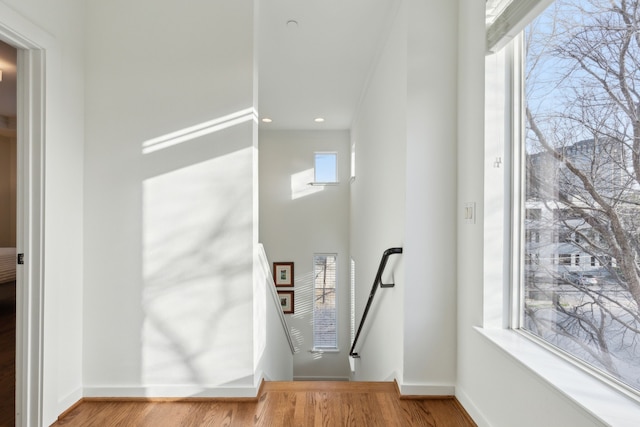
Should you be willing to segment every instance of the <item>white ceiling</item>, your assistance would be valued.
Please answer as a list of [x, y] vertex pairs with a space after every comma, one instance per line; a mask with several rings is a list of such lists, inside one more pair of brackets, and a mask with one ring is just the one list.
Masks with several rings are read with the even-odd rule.
[[[259, 84], [259, 113], [261, 117], [270, 117], [274, 121], [269, 124], [260, 123], [262, 128], [273, 129], [349, 129], [354, 113], [394, 14], [398, 0], [259, 0], [258, 5], [258, 62]], [[0, 67], [3, 71], [3, 80], [0, 84], [0, 115], [15, 116], [15, 78], [16, 50], [0, 41]], [[315, 117], [324, 117], [325, 123], [314, 123]], [[286, 24], [292, 20], [298, 24]]]
[[[260, 123], [261, 129], [349, 129], [360, 98], [395, 11], [398, 0], [260, 0], [258, 37], [259, 115], [273, 119], [271, 124]], [[324, 117], [326, 122], [320, 124], [313, 122], [316, 117]], [[297, 25], [286, 25], [289, 20], [297, 21]]]

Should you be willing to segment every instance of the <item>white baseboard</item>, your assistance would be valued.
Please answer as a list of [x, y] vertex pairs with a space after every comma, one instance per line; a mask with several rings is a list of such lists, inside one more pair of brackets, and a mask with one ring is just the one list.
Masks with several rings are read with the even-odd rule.
[[58, 401], [57, 411], [59, 415], [80, 401], [83, 397], [83, 388], [78, 388], [64, 397]]
[[476, 406], [464, 391], [458, 388], [456, 391], [456, 397], [460, 403], [469, 415], [474, 421], [478, 427], [491, 427], [490, 423], [486, 419], [480, 410]]
[[259, 391], [259, 386], [246, 386], [206, 387], [194, 385], [195, 386], [159, 386], [137, 387], [84, 387], [83, 394], [83, 398], [256, 398]]
[[295, 381], [350, 381], [350, 377], [332, 377], [312, 376], [294, 376], [293, 379]]
[[397, 381], [399, 390], [402, 396], [455, 396], [455, 385], [443, 385], [421, 384], [403, 384]]

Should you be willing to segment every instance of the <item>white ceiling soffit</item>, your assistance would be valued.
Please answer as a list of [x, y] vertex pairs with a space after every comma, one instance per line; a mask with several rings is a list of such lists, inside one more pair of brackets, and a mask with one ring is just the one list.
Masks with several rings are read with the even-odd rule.
[[495, 22], [497, 18], [504, 10], [513, 0], [486, 0], [486, 27], [488, 28]]
[[[271, 123], [260, 123], [261, 129], [350, 129], [356, 109], [372, 68], [387, 37], [390, 24], [395, 16], [398, 0], [325, 0], [305, 1], [283, 0], [261, 0], [258, 11], [258, 73], [259, 111], [260, 117], [273, 119]], [[313, 120], [320, 117], [325, 118], [322, 123]]]
[[503, 47], [520, 32], [532, 20], [550, 4], [555, 0], [486, 0], [486, 44], [487, 52], [492, 53], [498, 51]]

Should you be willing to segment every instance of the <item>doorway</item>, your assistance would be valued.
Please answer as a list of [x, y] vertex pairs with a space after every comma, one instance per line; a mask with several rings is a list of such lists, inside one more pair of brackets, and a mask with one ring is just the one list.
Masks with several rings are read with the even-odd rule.
[[[24, 265], [16, 265], [15, 282], [15, 324], [10, 327], [15, 330], [14, 363], [15, 373], [8, 377], [15, 388], [15, 404], [13, 412], [16, 426], [42, 425], [42, 366], [43, 362], [42, 347], [43, 340], [42, 321], [44, 227], [43, 223], [45, 122], [45, 84], [48, 74], [45, 70], [45, 53], [53, 42], [49, 35], [0, 2], [0, 38], [16, 55], [14, 75], [16, 84], [14, 94], [17, 113], [14, 120], [16, 137], [16, 203], [14, 232], [16, 253], [24, 254]], [[3, 72], [3, 80], [11, 74]], [[13, 28], [21, 28], [17, 33]]]
[[16, 129], [17, 117], [17, 49], [0, 41], [0, 425], [15, 425], [16, 365], [16, 261], [17, 217], [17, 133]]

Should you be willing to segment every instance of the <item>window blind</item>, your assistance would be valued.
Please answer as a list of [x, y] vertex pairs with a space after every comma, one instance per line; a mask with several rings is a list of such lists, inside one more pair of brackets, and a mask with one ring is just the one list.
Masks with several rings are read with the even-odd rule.
[[519, 33], [521, 32], [523, 28], [550, 4], [555, 0], [486, 0], [486, 41], [487, 51], [491, 53], [497, 52]]
[[314, 257], [314, 295], [313, 318], [313, 333], [314, 349], [333, 349], [337, 348], [337, 328], [336, 293], [336, 254], [318, 255], [317, 253]]

